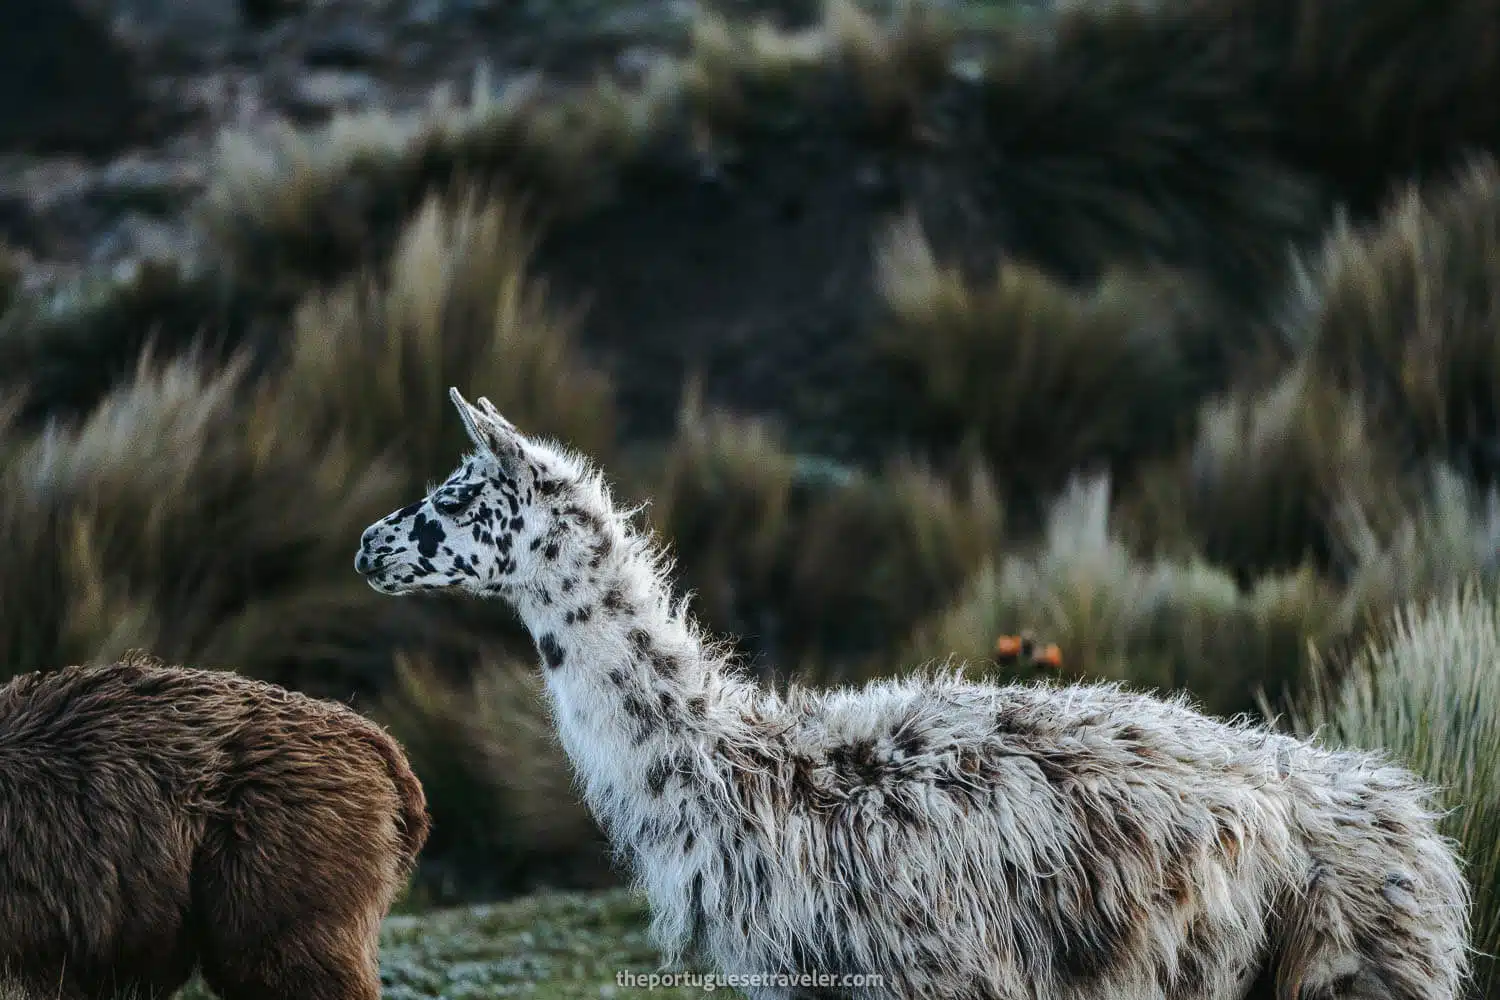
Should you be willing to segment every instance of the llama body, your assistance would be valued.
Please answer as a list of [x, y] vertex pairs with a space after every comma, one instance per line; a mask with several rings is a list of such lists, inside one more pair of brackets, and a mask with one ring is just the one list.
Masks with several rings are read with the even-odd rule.
[[482, 398], [477, 410], [453, 395], [478, 449], [432, 495], [368, 528], [355, 566], [384, 593], [457, 588], [510, 600], [535, 637], [563, 747], [574, 762], [585, 799], [649, 896], [655, 936], [671, 961], [701, 953], [719, 973], [879, 975], [879, 985], [827, 992], [776, 984], [748, 991], [760, 1000], [808, 995], [1033, 1000], [1227, 1000], [1252, 995], [1289, 1000], [1454, 1000], [1466, 969], [1467, 892], [1449, 844], [1436, 835], [1425, 789], [1412, 775], [1371, 755], [1327, 750], [1252, 726], [1215, 721], [1185, 705], [1108, 686], [991, 685], [941, 670], [852, 690], [767, 692], [742, 679], [671, 599], [662, 559], [613, 507], [601, 480], [579, 456], [523, 437]]
[[227, 673], [166, 666], [135, 654], [120, 663], [21, 675], [0, 689], [0, 968], [43, 996], [80, 1000], [132, 988], [141, 1000], [170, 997], [197, 967], [221, 1000], [378, 1000], [377, 928], [425, 840], [428, 825], [423, 792], [394, 741], [379, 727], [347, 708]]

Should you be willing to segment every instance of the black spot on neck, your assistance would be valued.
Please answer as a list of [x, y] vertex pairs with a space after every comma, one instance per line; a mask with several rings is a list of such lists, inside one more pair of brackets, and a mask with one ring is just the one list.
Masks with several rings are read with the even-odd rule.
[[555, 635], [548, 633], [539, 638], [538, 645], [547, 666], [551, 669], [556, 669], [562, 666], [565, 660], [565, 654]]
[[604, 596], [602, 602], [604, 608], [611, 613], [617, 613], [626, 609], [627, 605], [622, 589], [618, 585], [609, 589]]
[[659, 796], [663, 794], [667, 782], [674, 769], [674, 762], [669, 757], [661, 757], [654, 761], [648, 768], [646, 774], [646, 783], [649, 793], [653, 796]]

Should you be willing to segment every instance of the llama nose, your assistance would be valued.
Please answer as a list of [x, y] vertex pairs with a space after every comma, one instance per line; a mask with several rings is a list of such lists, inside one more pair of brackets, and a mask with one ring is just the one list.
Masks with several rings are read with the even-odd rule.
[[369, 573], [375, 568], [377, 560], [370, 553], [370, 547], [374, 526], [363, 531], [354, 563], [356, 571], [362, 575]]

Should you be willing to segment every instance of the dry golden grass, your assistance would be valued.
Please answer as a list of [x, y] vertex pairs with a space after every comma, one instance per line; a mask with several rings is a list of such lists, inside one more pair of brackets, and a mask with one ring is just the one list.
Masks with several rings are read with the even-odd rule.
[[841, 489], [826, 492], [809, 504], [796, 545], [791, 580], [794, 608], [800, 612], [799, 630], [817, 639], [808, 645], [821, 652], [844, 647], [887, 650], [918, 622], [954, 599], [968, 579], [1001, 550], [1006, 528], [1005, 508], [993, 477], [982, 463], [975, 463], [955, 477], [941, 476], [915, 460], [897, 457], [877, 473], [856, 475]]
[[[1389, 530], [1375, 530], [1356, 508], [1343, 522], [1341, 536], [1351, 554], [1354, 569], [1347, 589], [1347, 602], [1373, 623], [1382, 621], [1403, 606], [1446, 591], [1464, 580], [1478, 577], [1488, 583], [1500, 579], [1500, 495], [1492, 488], [1484, 490], [1441, 464], [1430, 470], [1420, 494], [1403, 511], [1400, 520]], [[1373, 502], [1383, 508], [1383, 498], [1377, 496]]]
[[[575, 793], [571, 768], [557, 742], [537, 669], [531, 660], [498, 654], [481, 657], [461, 682], [449, 678], [420, 657], [400, 657], [394, 685], [383, 694], [373, 710], [399, 739], [424, 785], [435, 827], [427, 853], [459, 871], [483, 871], [484, 889], [540, 884], [552, 879], [577, 882], [603, 878], [606, 864], [603, 836]], [[425, 891], [436, 898], [473, 895], [475, 887], [444, 886], [428, 880]]]
[[716, 137], [728, 137], [821, 98], [851, 97], [872, 128], [909, 126], [918, 107], [947, 74], [954, 26], [945, 15], [925, 4], [909, 4], [884, 22], [852, 0], [827, 0], [820, 22], [803, 30], [785, 31], [764, 20], [737, 22], [712, 13], [701, 14], [693, 24], [688, 52], [679, 62], [676, 70], [687, 110], [706, 131]]
[[678, 143], [687, 131], [708, 142], [780, 116], [796, 106], [796, 96], [829, 91], [852, 98], [877, 125], [907, 120], [913, 106], [946, 72], [949, 30], [942, 18], [919, 4], [884, 24], [848, 0], [832, 0], [822, 24], [808, 31], [784, 33], [760, 23], [731, 22], [707, 12], [696, 21], [683, 53], [656, 62], [639, 85], [625, 86], [605, 76], [583, 85], [556, 85], [530, 77], [493, 92], [489, 80], [480, 75], [463, 103], [434, 100], [429, 108], [400, 115], [379, 111], [340, 115], [318, 130], [279, 129], [257, 133], [227, 133], [220, 139], [212, 182], [197, 213], [236, 280], [271, 296], [295, 293], [385, 257], [398, 228], [429, 194], [461, 181], [516, 201], [538, 227], [587, 214], [614, 198], [622, 170], [658, 142]]
[[408, 472], [406, 493], [422, 489], [427, 480], [450, 469], [469, 445], [447, 399], [447, 387], [456, 385], [469, 395], [485, 395], [530, 434], [548, 436], [607, 461], [614, 442], [613, 393], [607, 376], [587, 365], [573, 346], [569, 320], [552, 309], [542, 285], [527, 272], [531, 240], [510, 204], [469, 194], [450, 199], [429, 198], [404, 228], [388, 265], [377, 274], [359, 273], [329, 291], [310, 294], [296, 314], [285, 369], [276, 382], [277, 402], [316, 436], [337, 436], [353, 453], [369, 459], [390, 455]]
[[1304, 733], [1318, 731], [1331, 742], [1384, 750], [1437, 785], [1447, 813], [1442, 830], [1461, 844], [1473, 890], [1473, 946], [1477, 951], [1475, 996], [1490, 997], [1500, 988], [1500, 822], [1500, 638], [1500, 613], [1493, 588], [1469, 582], [1435, 590], [1432, 596], [1404, 606], [1388, 619], [1349, 665], [1315, 662], [1309, 676], [1308, 692], [1292, 715], [1292, 726]]
[[1022, 551], [1000, 556], [976, 574], [955, 604], [918, 629], [896, 662], [911, 664], [955, 655], [978, 665], [989, 660], [997, 636], [1028, 631], [1059, 645], [1067, 672], [1073, 676], [1124, 680], [1134, 685], [1165, 690], [1186, 688], [1215, 712], [1250, 710], [1262, 688], [1277, 697], [1297, 679], [1309, 645], [1346, 634], [1350, 620], [1336, 590], [1309, 571], [1263, 577], [1249, 593], [1242, 591], [1232, 577], [1198, 559], [1137, 559], [1110, 529], [1108, 483], [1101, 479], [1074, 484], [1053, 507], [1044, 539], [1035, 552]]
[[632, 159], [656, 129], [667, 92], [655, 84], [630, 92], [605, 79], [589, 87], [550, 93], [534, 81], [516, 83], [497, 95], [481, 77], [467, 103], [398, 116], [379, 111], [337, 117], [322, 130], [307, 132], [285, 129], [267, 136], [230, 133], [221, 140], [213, 183], [200, 205], [200, 217], [240, 279], [275, 289], [302, 289], [312, 281], [336, 279], [354, 267], [383, 257], [400, 226], [428, 195], [464, 180], [521, 202], [539, 225], [554, 217], [576, 215], [608, 200], [620, 165]]
[[1267, 388], [1239, 390], [1207, 403], [1200, 412], [1197, 436], [1185, 453], [1149, 471], [1122, 505], [1141, 548], [1198, 549], [1208, 560], [1246, 582], [1265, 572], [1287, 571], [1309, 564], [1334, 575], [1347, 575], [1354, 557], [1343, 540], [1345, 520], [1357, 515], [1364, 528], [1381, 539], [1389, 536], [1414, 497], [1401, 464], [1359, 402], [1296, 368]]
[[651, 468], [642, 468], [638, 476], [650, 505], [646, 513], [652, 528], [670, 541], [684, 585], [694, 592], [697, 611], [716, 631], [739, 634], [761, 629], [754, 616], [758, 609], [777, 602], [792, 536], [796, 531], [793, 495], [798, 473], [796, 461], [769, 426], [705, 409], [695, 383], [685, 392], [676, 435]]
[[0, 576], [0, 645], [8, 672], [111, 658], [133, 646], [146, 647], [173, 661], [231, 664], [258, 675], [273, 674], [308, 651], [286, 648], [283, 630], [313, 609], [345, 615], [346, 657], [370, 641], [348, 616], [370, 613], [374, 605], [348, 571], [349, 557], [365, 524], [393, 506], [398, 480], [390, 468], [310, 440], [283, 412], [246, 400], [240, 363], [210, 375], [191, 357], [156, 366], [144, 360], [134, 379], [112, 393], [77, 425], [53, 424], [33, 435], [12, 430], [0, 450], [0, 543], [7, 565], [27, 570]]
[[1493, 481], [1500, 472], [1500, 343], [1494, 332], [1500, 327], [1500, 172], [1491, 160], [1475, 161], [1454, 183], [1409, 190], [1370, 228], [1336, 225], [1312, 265], [1314, 277], [1302, 308], [1293, 312], [1285, 329], [1294, 346], [1306, 353], [1319, 376], [1362, 397], [1371, 421], [1413, 456], [1449, 462], [1481, 481]]
[[988, 285], [970, 286], [956, 268], [940, 265], [914, 220], [894, 226], [879, 255], [878, 275], [891, 320], [881, 335], [882, 348], [914, 369], [919, 419], [933, 436], [968, 438], [981, 449], [1011, 492], [1043, 503], [1075, 472], [1109, 468], [1167, 448], [1188, 429], [1202, 387], [1195, 386], [1183, 358], [1188, 290], [1171, 280], [1114, 274], [1087, 291], [1075, 291], [1029, 265], [1007, 262]]
[[634, 491], [650, 499], [649, 521], [671, 544], [685, 587], [694, 591], [697, 610], [715, 631], [747, 637], [784, 667], [812, 657], [843, 658], [894, 642], [917, 620], [946, 603], [999, 545], [1004, 527], [1003, 508], [989, 475], [978, 466], [954, 484], [915, 462], [897, 458], [878, 474], [831, 467], [790, 454], [770, 425], [704, 409], [696, 392], [689, 390], [674, 441], [636, 474]]
[[174, 261], [147, 262], [125, 276], [89, 274], [55, 288], [48, 294], [22, 297], [10, 311], [0, 311], [0, 385], [26, 393], [26, 418], [83, 413], [94, 406], [135, 369], [138, 357], [147, 350], [162, 358], [202, 348], [213, 348], [216, 362], [229, 352], [219, 349], [244, 339], [253, 325], [255, 304], [208, 271], [191, 272]]

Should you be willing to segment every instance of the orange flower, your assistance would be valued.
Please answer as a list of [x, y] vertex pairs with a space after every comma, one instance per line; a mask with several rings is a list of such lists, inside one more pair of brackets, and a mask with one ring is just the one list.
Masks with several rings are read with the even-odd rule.
[[1010, 662], [1021, 660], [1034, 664], [1059, 669], [1063, 663], [1061, 651], [1056, 643], [1038, 644], [1028, 632], [1017, 635], [1002, 635], [996, 640], [995, 651], [996, 658], [1001, 662]]

